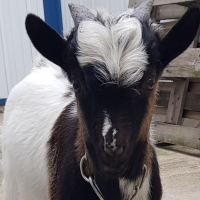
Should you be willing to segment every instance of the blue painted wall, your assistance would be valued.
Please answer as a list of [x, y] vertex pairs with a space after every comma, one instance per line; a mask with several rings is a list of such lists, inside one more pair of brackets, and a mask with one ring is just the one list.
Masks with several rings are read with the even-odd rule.
[[61, 8], [61, 4], [60, 0], [43, 0], [44, 10], [45, 22], [49, 25], [55, 30], [62, 36], [63, 36], [63, 32], [62, 17]]
[[0, 105], [5, 104], [7, 99], [0, 99]]

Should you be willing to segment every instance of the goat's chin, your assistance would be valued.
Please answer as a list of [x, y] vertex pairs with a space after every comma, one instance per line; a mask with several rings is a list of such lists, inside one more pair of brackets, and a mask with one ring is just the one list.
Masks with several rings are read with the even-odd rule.
[[117, 178], [123, 177], [124, 174], [127, 169], [128, 168], [124, 165], [120, 167], [116, 168], [110, 167], [106, 165], [102, 164], [99, 170], [98, 170], [100, 175], [104, 178], [116, 179]]

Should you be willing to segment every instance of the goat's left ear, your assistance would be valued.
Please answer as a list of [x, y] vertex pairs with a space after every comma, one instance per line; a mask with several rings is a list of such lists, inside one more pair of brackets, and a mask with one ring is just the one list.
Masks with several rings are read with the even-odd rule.
[[186, 12], [186, 13], [172, 29], [162, 41], [161, 43], [163, 51], [162, 53], [162, 57], [161, 61], [162, 61], [164, 67], [172, 60], [175, 58], [188, 48], [191, 43], [193, 40], [197, 32], [199, 26], [200, 20], [200, 11], [198, 7], [194, 7], [190, 9]]
[[27, 32], [29, 36], [30, 39], [37, 50], [45, 57], [54, 63], [60, 66], [64, 65], [63, 64], [63, 57], [64, 49], [66, 42], [67, 41], [63, 38], [54, 30], [38, 17], [32, 14], [29, 14], [26, 19], [25, 23]]

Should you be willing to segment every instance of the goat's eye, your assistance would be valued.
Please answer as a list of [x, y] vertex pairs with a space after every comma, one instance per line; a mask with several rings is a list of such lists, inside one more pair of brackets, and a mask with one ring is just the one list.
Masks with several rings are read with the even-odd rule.
[[151, 78], [149, 78], [147, 82], [147, 88], [149, 89], [153, 89], [155, 82], [155, 80]]
[[80, 91], [80, 86], [79, 82], [75, 81], [73, 83], [73, 88], [75, 92], [76, 90], [76, 92]]

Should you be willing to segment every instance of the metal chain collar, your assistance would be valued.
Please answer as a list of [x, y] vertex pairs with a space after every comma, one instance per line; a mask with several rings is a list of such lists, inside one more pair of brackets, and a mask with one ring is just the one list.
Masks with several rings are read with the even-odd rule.
[[[84, 173], [83, 166], [83, 164], [86, 159], [87, 162], [87, 159], [86, 154], [81, 158], [80, 165], [80, 171], [83, 178], [86, 182], [90, 183], [91, 186], [94, 191], [100, 200], [105, 200], [103, 195], [98, 186], [95, 180], [90, 176], [87, 178]], [[140, 184], [135, 186], [135, 191], [133, 195], [130, 200], [133, 200], [135, 196], [136, 196], [138, 192], [141, 188], [144, 182], [145, 178], [147, 174], [147, 167], [145, 164], [143, 167], [143, 173], [142, 178]]]

